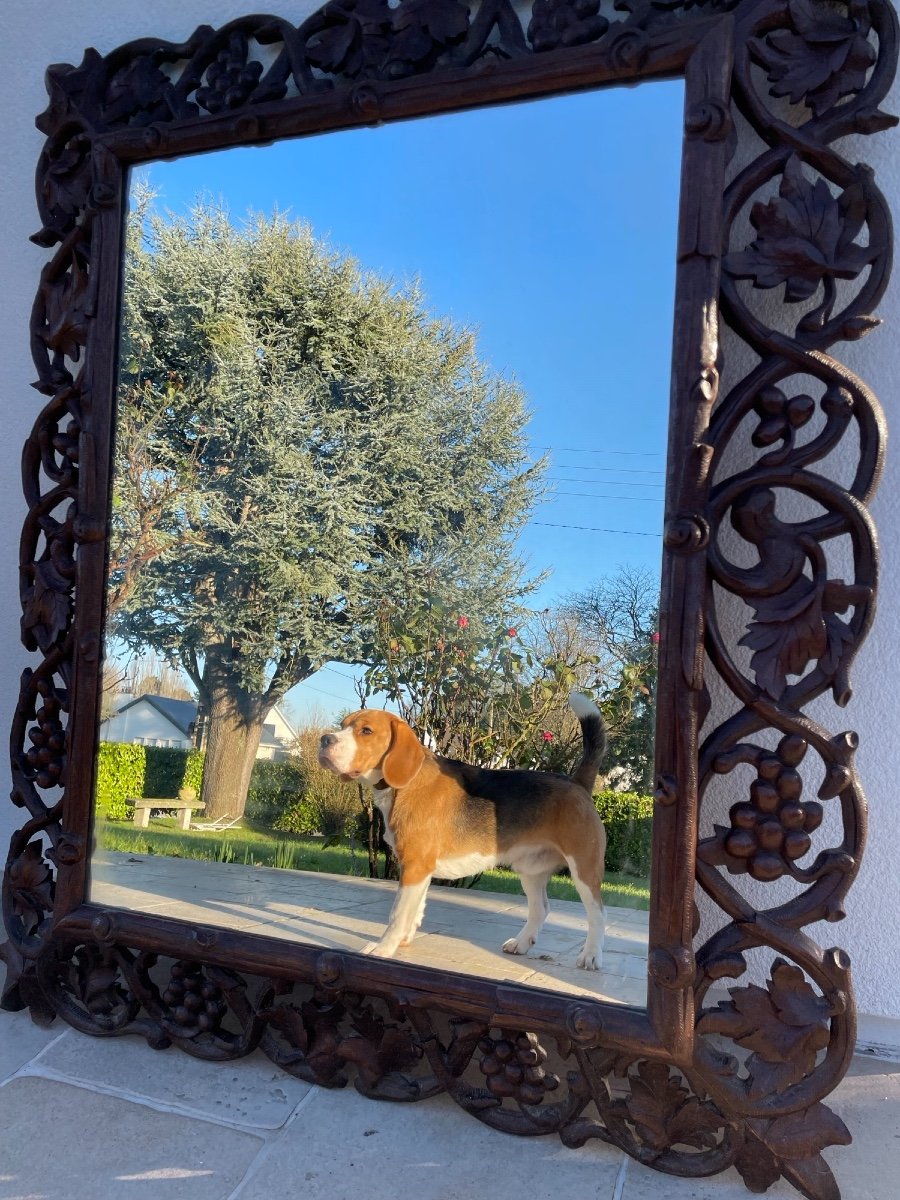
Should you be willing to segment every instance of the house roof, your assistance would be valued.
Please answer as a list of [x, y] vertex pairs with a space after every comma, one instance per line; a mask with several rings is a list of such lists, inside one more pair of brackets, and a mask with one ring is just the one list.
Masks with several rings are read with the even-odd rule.
[[196, 721], [197, 711], [197, 705], [194, 701], [181, 700], [149, 694], [143, 694], [130, 701], [117, 711], [123, 713], [132, 707], [143, 702], [148, 704], [156, 710], [185, 736], [191, 736], [190, 725]]
[[[147, 703], [178, 729], [183, 736], [190, 737], [193, 733], [191, 726], [196, 722], [198, 705], [195, 701], [180, 700], [151, 694], [143, 694], [132, 699], [117, 710], [117, 714], [123, 713], [132, 707], [143, 702]], [[266, 735], [266, 727], [271, 728], [271, 722], [266, 722], [260, 744], [266, 746], [281, 747], [282, 743], [278, 738]], [[293, 735], [297, 735], [277, 705], [272, 710], [278, 712], [281, 719]]]

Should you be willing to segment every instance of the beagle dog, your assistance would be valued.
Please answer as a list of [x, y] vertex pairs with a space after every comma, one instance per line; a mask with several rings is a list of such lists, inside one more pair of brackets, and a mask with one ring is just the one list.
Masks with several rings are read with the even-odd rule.
[[566, 864], [587, 911], [587, 936], [576, 965], [590, 971], [599, 968], [604, 924], [601, 890], [607, 836], [592, 799], [592, 791], [606, 746], [606, 731], [599, 709], [586, 697], [573, 691], [569, 702], [582, 728], [583, 754], [571, 777], [539, 771], [482, 769], [434, 754], [421, 744], [408, 724], [394, 714], [379, 710], [360, 710], [344, 718], [339, 731], [323, 734], [318, 753], [318, 763], [347, 781], [360, 780], [370, 785], [385, 822], [385, 838], [397, 855], [401, 879], [385, 934], [372, 952], [388, 958], [411, 941], [422, 922], [431, 877], [460, 878], [503, 863], [519, 873], [527, 900], [527, 920], [519, 935], [504, 942], [504, 952], [523, 955], [533, 945], [549, 911], [546, 885], [552, 873]]

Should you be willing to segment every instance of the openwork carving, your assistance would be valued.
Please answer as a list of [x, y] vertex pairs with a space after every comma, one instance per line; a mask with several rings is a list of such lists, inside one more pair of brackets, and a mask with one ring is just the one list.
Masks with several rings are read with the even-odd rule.
[[[540, 0], [522, 17], [508, 0], [334, 0], [298, 26], [275, 16], [249, 16], [174, 43], [150, 38], [47, 71], [50, 105], [37, 121], [47, 139], [36, 177], [41, 228], [33, 240], [48, 250], [30, 324], [38, 390], [47, 398], [22, 457], [27, 510], [20, 561], [23, 639], [38, 661], [23, 674], [12, 734], [13, 801], [26, 815], [11, 843], [3, 886], [7, 983], [3, 1003], [104, 1037], [130, 1033], [210, 1059], [233, 1059], [260, 1047], [283, 1069], [327, 1087], [353, 1083], [372, 1098], [415, 1101], [444, 1090], [478, 1119], [514, 1134], [557, 1133], [568, 1146], [599, 1137], [659, 1170], [692, 1177], [735, 1166], [757, 1192], [783, 1176], [814, 1200], [838, 1195], [821, 1150], [848, 1141], [846, 1128], [820, 1101], [840, 1080], [853, 1049], [854, 1013], [847, 955], [816, 946], [804, 927], [840, 916], [863, 849], [866, 807], [854, 764], [855, 733], [829, 730], [803, 712], [821, 694], [848, 703], [850, 666], [873, 617], [876, 549], [866, 506], [879, 477], [882, 422], [875, 397], [834, 355], [835, 345], [870, 333], [890, 269], [890, 220], [870, 170], [840, 154], [841, 137], [884, 131], [894, 120], [878, 110], [897, 64], [896, 15], [888, 0]], [[123, 176], [126, 165], [162, 156], [681, 71], [687, 86], [670, 481], [667, 503], [649, 999], [646, 1014], [392, 964], [120, 912], [84, 902], [99, 669]], [[700, 945], [688, 890], [694, 876], [718, 914], [717, 931]], [[728, 720], [709, 724], [704, 672], [711, 668], [735, 700]], [[747, 791], [711, 833], [703, 815], [725, 778]], [[718, 316], [754, 364], [742, 378], [721, 359]], [[758, 140], [755, 157], [731, 168], [736, 109]], [[729, 636], [738, 608], [745, 613], [743, 633]]]

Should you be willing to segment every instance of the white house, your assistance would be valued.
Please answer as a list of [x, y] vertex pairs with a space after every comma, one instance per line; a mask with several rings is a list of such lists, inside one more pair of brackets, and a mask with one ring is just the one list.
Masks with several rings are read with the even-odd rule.
[[[146, 694], [136, 697], [124, 693], [118, 697], [112, 715], [100, 723], [99, 740], [172, 748], [189, 749], [194, 745], [198, 706], [196, 702]], [[276, 705], [268, 714], [257, 753], [257, 759], [277, 759], [285, 756], [296, 739], [297, 733]]]

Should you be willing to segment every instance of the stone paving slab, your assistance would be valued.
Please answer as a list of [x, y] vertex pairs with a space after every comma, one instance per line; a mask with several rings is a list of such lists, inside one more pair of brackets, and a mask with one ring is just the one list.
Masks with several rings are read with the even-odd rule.
[[137, 1037], [101, 1039], [70, 1031], [41, 1054], [34, 1067], [77, 1081], [108, 1088], [126, 1088], [140, 1098], [175, 1106], [193, 1115], [253, 1128], [275, 1129], [283, 1125], [299, 1102], [308, 1094], [310, 1086], [279, 1069], [260, 1052], [234, 1063], [209, 1064], [174, 1048], [157, 1052]]
[[19, 1076], [0, 1088], [0, 1200], [224, 1200], [233, 1192], [264, 1144], [259, 1137], [209, 1122], [191, 1119], [49, 1079]]
[[575, 1151], [564, 1148], [556, 1137], [515, 1138], [484, 1126], [444, 1097], [408, 1105], [376, 1104], [352, 1092], [321, 1092], [305, 1107], [298, 1122], [271, 1144], [234, 1200], [351, 1200], [408, 1197], [424, 1200], [612, 1200], [622, 1159], [621, 1153], [597, 1142]]
[[[58, 1022], [46, 1028], [35, 1025], [27, 1015], [10, 1014], [0, 1011], [0, 1085], [50, 1044], [64, 1035], [65, 1027]], [[4, 966], [0, 962], [0, 981], [4, 973]]]

